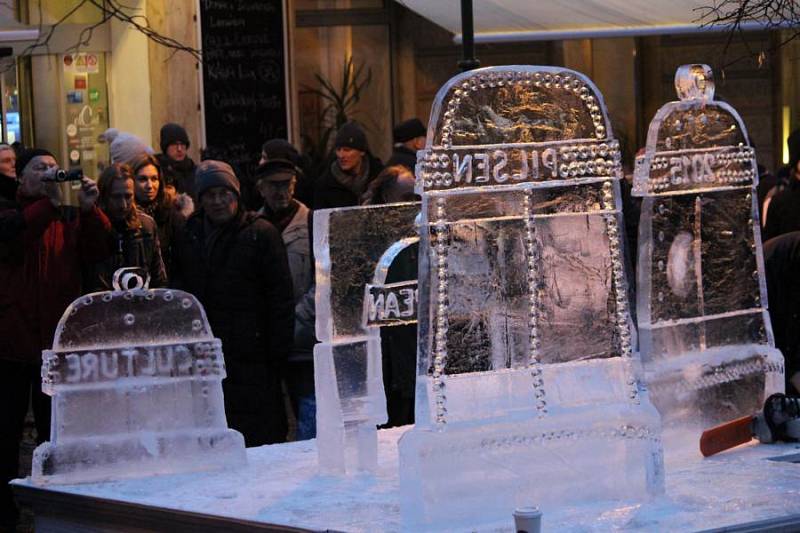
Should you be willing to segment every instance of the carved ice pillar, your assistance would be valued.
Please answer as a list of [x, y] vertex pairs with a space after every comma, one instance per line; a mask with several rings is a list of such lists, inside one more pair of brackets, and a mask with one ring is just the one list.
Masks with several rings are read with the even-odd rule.
[[419, 202], [323, 210], [314, 212], [314, 231], [316, 266], [316, 334], [320, 342], [314, 350], [317, 415], [317, 442], [320, 469], [327, 473], [374, 472], [377, 467], [377, 425], [387, 421], [386, 402], [383, 384], [380, 328], [416, 321], [416, 282], [385, 285], [387, 271], [397, 254], [418, 241], [415, 220], [419, 212]]

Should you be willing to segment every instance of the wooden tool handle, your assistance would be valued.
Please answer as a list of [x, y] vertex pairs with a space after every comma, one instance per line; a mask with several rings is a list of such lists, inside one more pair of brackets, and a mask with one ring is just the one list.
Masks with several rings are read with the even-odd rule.
[[700, 450], [703, 456], [707, 457], [739, 445], [749, 442], [753, 437], [752, 428], [753, 416], [745, 416], [704, 431], [700, 439]]

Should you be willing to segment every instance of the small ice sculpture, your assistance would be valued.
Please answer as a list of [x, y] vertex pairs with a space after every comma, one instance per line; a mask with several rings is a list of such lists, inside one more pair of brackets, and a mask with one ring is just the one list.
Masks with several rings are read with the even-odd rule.
[[93, 293], [80, 297], [69, 306], [58, 324], [52, 350], [43, 351], [42, 390], [52, 396], [51, 441], [42, 444], [34, 450], [32, 478], [35, 483], [76, 483], [240, 466], [247, 462], [242, 434], [227, 428], [221, 383], [225, 373], [221, 342], [212, 335], [203, 308], [193, 295], [178, 290], [148, 289], [146, 281], [131, 269], [122, 269], [115, 274], [113, 291]]
[[783, 390], [783, 357], [775, 348], [768, 316], [756, 195], [758, 174], [753, 148], [749, 146], [745, 126], [736, 111], [727, 103], [714, 100], [714, 80], [708, 65], [684, 65], [676, 71], [675, 84], [680, 100], [663, 105], [650, 123], [645, 154], [637, 158], [634, 179], [634, 194], [643, 197], [639, 231], [638, 290], [638, 318], [642, 356], [653, 401], [668, 424], [709, 425], [758, 411], [769, 394]]
[[416, 202], [315, 211], [314, 220], [314, 246], [316, 261], [316, 333], [320, 343], [314, 347], [315, 387], [317, 402], [317, 444], [321, 471], [329, 473], [373, 472], [377, 465], [377, 442], [376, 425], [386, 422], [387, 414], [382, 372], [380, 327], [411, 323], [416, 320], [416, 281], [385, 284], [388, 270], [396, 256], [404, 249], [418, 242], [415, 220], [419, 213], [420, 204]]
[[562, 505], [588, 499], [628, 497], [638, 499], [661, 490], [663, 482], [659, 416], [638, 384], [641, 370], [632, 333], [622, 246], [619, 183], [621, 172], [619, 146], [613, 137], [599, 91], [584, 75], [560, 67], [509, 66], [476, 70], [454, 77], [440, 90], [434, 102], [425, 149], [418, 154], [417, 191], [422, 197], [419, 280], [419, 337], [415, 427], [400, 439], [401, 514], [408, 530], [446, 524], [455, 529], [507, 518], [517, 506]]

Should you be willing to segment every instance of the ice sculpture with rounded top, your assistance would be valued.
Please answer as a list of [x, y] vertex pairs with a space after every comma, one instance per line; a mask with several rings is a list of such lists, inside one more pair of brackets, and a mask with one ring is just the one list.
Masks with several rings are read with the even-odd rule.
[[645, 153], [636, 159], [633, 194], [643, 197], [639, 229], [637, 313], [642, 356], [653, 401], [669, 425], [706, 427], [758, 411], [768, 395], [783, 389], [783, 357], [775, 348], [768, 315], [756, 192], [758, 173], [754, 149], [750, 146], [745, 126], [737, 112], [728, 104], [714, 99], [714, 75], [707, 65], [694, 64], [678, 67], [674, 83], [680, 100], [665, 104], [656, 114], [649, 127]]
[[569, 69], [533, 66], [503, 66], [471, 71], [452, 78], [437, 94], [430, 117], [426, 148], [417, 154], [417, 191], [422, 197], [419, 264], [419, 326], [415, 426], [399, 440], [401, 507], [405, 528], [467, 527], [507, 519], [516, 507], [566, 505], [583, 500], [614, 498], [639, 499], [659, 492], [663, 485], [659, 417], [639, 383], [641, 371], [629, 310], [619, 189], [621, 170], [619, 144], [614, 138], [599, 91], [587, 77]]
[[146, 278], [134, 269], [122, 269], [114, 275], [114, 290], [84, 295], [69, 305], [57, 326], [52, 349], [43, 351], [42, 388], [52, 399], [51, 440], [35, 448], [32, 478], [36, 483], [73, 483], [240, 466], [246, 463], [243, 436], [227, 427], [221, 383], [225, 370], [220, 341], [212, 335], [203, 307], [193, 295], [179, 290], [148, 288]]

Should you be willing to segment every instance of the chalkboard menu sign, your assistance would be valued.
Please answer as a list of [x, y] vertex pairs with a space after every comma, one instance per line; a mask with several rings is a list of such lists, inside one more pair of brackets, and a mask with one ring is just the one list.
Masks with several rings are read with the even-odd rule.
[[261, 145], [267, 139], [287, 136], [287, 108], [285, 66], [283, 0], [200, 0], [203, 82], [206, 146], [204, 157], [223, 160], [231, 164], [241, 179], [246, 179], [258, 161]]

